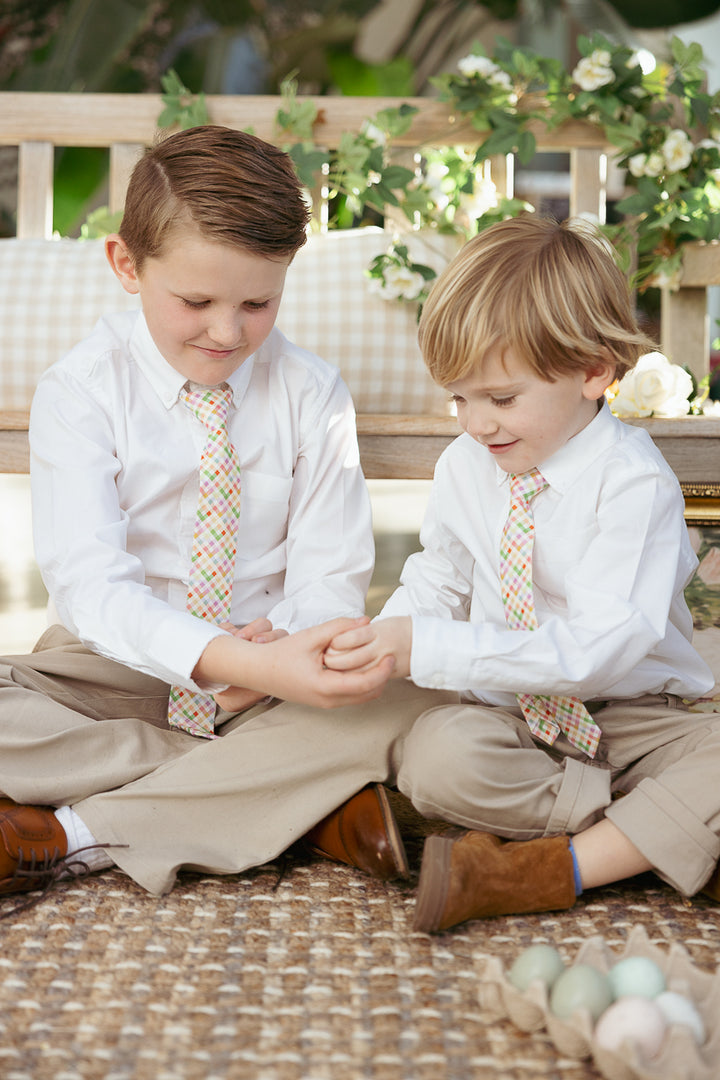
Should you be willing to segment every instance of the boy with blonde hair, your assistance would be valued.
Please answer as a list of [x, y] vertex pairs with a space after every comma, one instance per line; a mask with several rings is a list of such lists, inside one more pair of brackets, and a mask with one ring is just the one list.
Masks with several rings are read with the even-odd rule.
[[720, 853], [720, 801], [716, 780], [720, 759], [720, 717], [690, 713], [685, 703], [710, 689], [713, 677], [692, 646], [692, 621], [682, 593], [697, 564], [686, 534], [680, 485], [646, 432], [615, 419], [604, 397], [607, 388], [653, 346], [636, 327], [625, 281], [604, 243], [583, 224], [527, 218], [496, 224], [468, 243], [438, 280], [422, 313], [419, 342], [431, 374], [452, 393], [463, 433], [440, 458], [421, 535], [423, 550], [407, 560], [399, 587], [372, 625], [352, 629], [334, 640], [325, 661], [338, 670], [365, 669], [393, 654], [396, 677], [410, 676], [417, 685], [461, 692], [463, 704], [437, 707], [417, 720], [406, 742], [397, 784], [427, 818], [444, 818], [462, 829], [428, 837], [422, 859], [415, 928], [432, 932], [484, 916], [570, 908], [579, 892], [652, 869], [686, 896], [704, 889], [719, 898], [714, 872]]

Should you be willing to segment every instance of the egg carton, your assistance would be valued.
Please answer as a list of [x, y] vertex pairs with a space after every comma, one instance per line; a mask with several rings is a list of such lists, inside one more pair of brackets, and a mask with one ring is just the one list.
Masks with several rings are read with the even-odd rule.
[[706, 973], [695, 968], [686, 950], [674, 942], [667, 951], [651, 944], [644, 927], [638, 925], [630, 932], [622, 954], [616, 955], [601, 936], [590, 938], [579, 949], [575, 962], [589, 964], [605, 974], [618, 961], [630, 956], [641, 956], [653, 960], [664, 973], [667, 988], [690, 998], [701, 1015], [707, 1034], [706, 1042], [698, 1047], [688, 1027], [671, 1025], [660, 1050], [651, 1060], [631, 1041], [624, 1042], [619, 1050], [610, 1050], [597, 1044], [593, 1035], [594, 1024], [588, 1010], [579, 1009], [568, 1019], [563, 1019], [550, 1012], [547, 988], [537, 980], [525, 991], [518, 990], [508, 979], [501, 961], [494, 957], [486, 958], [479, 994], [480, 1004], [489, 1021], [508, 1017], [520, 1030], [530, 1033], [545, 1029], [557, 1050], [566, 1057], [577, 1059], [591, 1059], [605, 1080], [717, 1080], [720, 1076], [720, 972]]

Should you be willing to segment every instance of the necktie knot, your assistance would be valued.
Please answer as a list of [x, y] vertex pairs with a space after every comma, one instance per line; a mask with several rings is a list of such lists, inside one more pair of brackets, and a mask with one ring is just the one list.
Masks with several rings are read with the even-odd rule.
[[208, 429], [215, 430], [225, 425], [230, 403], [232, 399], [232, 391], [228, 386], [222, 387], [201, 388], [184, 390], [181, 396], [184, 403]]
[[522, 474], [510, 474], [510, 483], [511, 497], [514, 499], [521, 499], [527, 504], [538, 494], [548, 486], [548, 483], [541, 473], [536, 467], [531, 470]]

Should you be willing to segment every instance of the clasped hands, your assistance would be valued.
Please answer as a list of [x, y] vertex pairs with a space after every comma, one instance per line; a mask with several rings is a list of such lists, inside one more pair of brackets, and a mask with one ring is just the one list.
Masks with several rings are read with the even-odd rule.
[[367, 617], [341, 618], [290, 635], [284, 630], [274, 630], [269, 620], [260, 617], [240, 629], [229, 623], [221, 625], [232, 637], [263, 646], [254, 656], [253, 670], [255, 687], [233, 685], [213, 695], [221, 708], [231, 712], [238, 712], [251, 707], [269, 694], [282, 700], [298, 701], [324, 708], [356, 704], [379, 697], [389, 677], [401, 678], [409, 675], [412, 626], [410, 617], [393, 617], [371, 623]]

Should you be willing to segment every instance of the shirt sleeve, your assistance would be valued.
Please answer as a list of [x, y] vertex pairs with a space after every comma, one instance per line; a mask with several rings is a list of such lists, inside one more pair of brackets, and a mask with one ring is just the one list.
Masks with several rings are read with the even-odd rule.
[[112, 421], [106, 413], [77, 381], [51, 373], [40, 382], [33, 403], [30, 426], [33, 529], [37, 562], [61, 622], [88, 647], [107, 657], [171, 683], [199, 689], [190, 676], [207, 643], [225, 631], [157, 599], [145, 583], [145, 571], [140, 559], [126, 550], [128, 517], [119, 502], [116, 481], [121, 465], [116, 454]]
[[[426, 614], [429, 605], [409, 604], [413, 620], [411, 676], [419, 685], [465, 691], [482, 700], [499, 704], [519, 692], [578, 696], [583, 700], [663, 691], [676, 662], [681, 677], [684, 659], [692, 670], [694, 653], [690, 644], [691, 626], [683, 625], [682, 591], [696, 565], [687, 541], [682, 498], [674, 476], [652, 467], [644, 473], [622, 468], [621, 461], [603, 477], [590, 514], [584, 514], [585, 528], [555, 528], [551, 541], [544, 545], [537, 529], [533, 579], [538, 629], [509, 631], [504, 623], [498, 585], [495, 595], [472, 598], [467, 573], [451, 577], [457, 588], [464, 588], [465, 610], [472, 603], [471, 621], [459, 621], [463, 605], [450, 606], [441, 600], [434, 614]], [[408, 569], [406, 588], [418, 597], [430, 586], [435, 567], [454, 563], [452, 543], [434, 523], [428, 532], [431, 548]], [[485, 583], [492, 577], [498, 580], [497, 567], [475, 568], [476, 578]]]
[[369, 495], [360, 465], [353, 404], [347, 387], [338, 375], [322, 399], [305, 409], [301, 421], [301, 438], [294, 472], [287, 531], [284, 596], [267, 615], [274, 627], [292, 632], [343, 615], [354, 617], [363, 614], [366, 594], [374, 566], [374, 546]]

